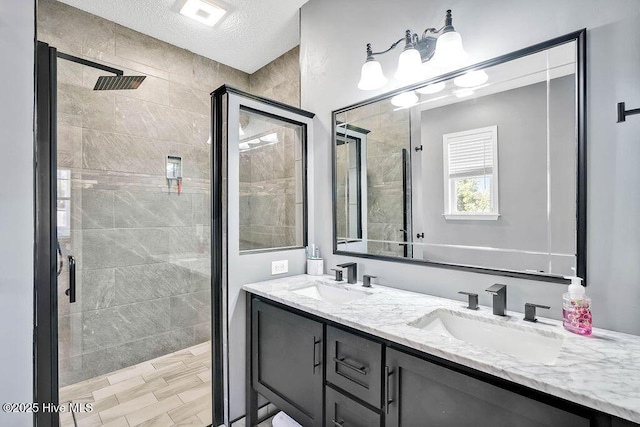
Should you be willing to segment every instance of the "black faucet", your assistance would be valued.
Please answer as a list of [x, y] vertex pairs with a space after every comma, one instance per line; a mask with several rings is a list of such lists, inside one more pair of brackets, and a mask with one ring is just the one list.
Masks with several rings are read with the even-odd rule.
[[363, 275], [363, 287], [371, 287], [371, 280], [377, 278], [377, 276], [367, 275]]
[[486, 289], [486, 292], [493, 294], [493, 315], [505, 316], [505, 312], [507, 303], [506, 285], [499, 284], [495, 284], [490, 287]]
[[524, 320], [526, 321], [533, 322], [537, 322], [536, 315], [536, 308], [549, 309], [550, 309], [550, 306], [536, 304], [530, 303], [526, 303], [525, 306], [525, 315]]
[[459, 291], [458, 294], [468, 295], [468, 304], [467, 308], [470, 309], [474, 310], [478, 310], [478, 294], [463, 291]]
[[355, 284], [357, 281], [357, 263], [353, 262], [348, 262], [350, 263], [345, 263], [337, 265], [339, 267], [343, 268], [347, 268], [347, 280], [349, 284]]

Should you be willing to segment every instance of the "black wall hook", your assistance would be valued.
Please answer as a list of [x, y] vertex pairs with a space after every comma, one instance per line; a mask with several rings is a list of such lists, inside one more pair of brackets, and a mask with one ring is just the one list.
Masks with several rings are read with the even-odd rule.
[[620, 101], [617, 105], [617, 114], [618, 116], [617, 123], [624, 122], [626, 121], [626, 116], [634, 115], [636, 114], [640, 114], [640, 108], [625, 110], [625, 103]]

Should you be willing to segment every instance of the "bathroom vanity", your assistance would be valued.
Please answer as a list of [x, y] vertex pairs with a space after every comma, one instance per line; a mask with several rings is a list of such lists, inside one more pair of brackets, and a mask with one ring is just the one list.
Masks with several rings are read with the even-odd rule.
[[489, 307], [480, 307], [479, 311], [466, 310], [466, 303], [375, 285], [371, 288], [337, 282], [328, 276], [318, 277], [300, 275], [243, 286], [247, 296], [247, 426], [256, 424], [258, 393], [305, 426], [628, 426], [640, 421], [640, 337], [596, 329], [590, 338], [575, 336], [563, 330], [560, 322], [547, 318], [533, 324], [522, 321], [522, 313], [508, 312], [506, 317], [493, 316]]

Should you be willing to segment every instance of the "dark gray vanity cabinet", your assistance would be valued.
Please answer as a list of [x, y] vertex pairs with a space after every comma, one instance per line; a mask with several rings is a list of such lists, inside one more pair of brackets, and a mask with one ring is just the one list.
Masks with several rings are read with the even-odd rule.
[[323, 390], [324, 386], [323, 371], [323, 324], [275, 307], [254, 299], [252, 307], [252, 328], [251, 332], [252, 348], [252, 385], [254, 389], [301, 424], [308, 427], [322, 426], [323, 414]]
[[326, 390], [326, 402], [325, 427], [383, 427], [383, 418], [381, 414], [359, 403], [355, 400], [348, 397], [339, 391], [327, 385]]
[[386, 348], [386, 382], [388, 386], [386, 393], [387, 407], [386, 426], [393, 427], [433, 426], [444, 427], [548, 427], [590, 427], [590, 420], [574, 414], [495, 386], [455, 371], [393, 349]]
[[378, 409], [382, 409], [382, 362], [383, 352], [381, 344], [334, 327], [327, 325], [327, 346], [326, 381]]

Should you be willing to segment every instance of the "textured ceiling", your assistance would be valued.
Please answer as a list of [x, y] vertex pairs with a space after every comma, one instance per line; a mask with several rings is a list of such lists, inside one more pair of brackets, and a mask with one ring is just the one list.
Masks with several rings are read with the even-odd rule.
[[248, 73], [252, 73], [292, 48], [299, 44], [299, 28], [298, 9], [309, 0], [235, 0], [215, 1], [226, 9], [228, 13], [213, 27], [209, 27], [184, 16], [178, 12], [184, 0], [110, 0], [106, 1], [86, 0], [59, 0], [67, 4], [182, 48], [225, 64]]

